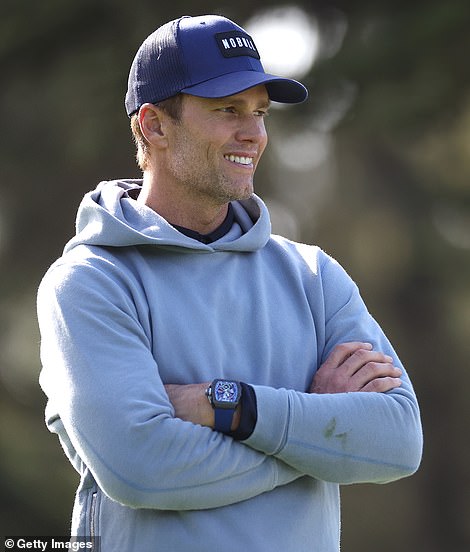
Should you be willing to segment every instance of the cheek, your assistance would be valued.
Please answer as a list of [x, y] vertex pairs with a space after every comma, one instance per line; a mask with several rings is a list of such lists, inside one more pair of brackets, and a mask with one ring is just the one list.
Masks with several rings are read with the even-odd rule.
[[264, 152], [264, 151], [268, 144], [268, 136], [266, 132], [265, 135], [263, 143], [261, 150], [261, 153]]
[[215, 158], [218, 151], [217, 141], [217, 137], [212, 137], [209, 130], [208, 132], [187, 134], [185, 142], [186, 150], [193, 160], [199, 160], [199, 162], [208, 162]]
[[259, 154], [257, 164], [258, 164], [268, 144], [268, 137], [266, 133], [265, 134], [264, 139], [260, 140], [259, 147]]
[[260, 154], [264, 151], [268, 143], [268, 135], [266, 130], [264, 118], [260, 121], [259, 136]]

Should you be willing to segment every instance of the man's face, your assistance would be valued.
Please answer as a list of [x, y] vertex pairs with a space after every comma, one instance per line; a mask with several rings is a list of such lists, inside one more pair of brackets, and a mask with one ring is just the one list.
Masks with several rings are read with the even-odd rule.
[[238, 94], [218, 99], [208, 99], [187, 95], [183, 97], [182, 114], [179, 122], [172, 124], [169, 135], [167, 165], [170, 177], [174, 184], [197, 199], [219, 205], [238, 199], [246, 199], [253, 194], [253, 178], [256, 167], [267, 143], [267, 136], [264, 122], [269, 106], [269, 98], [264, 86], [260, 85]]

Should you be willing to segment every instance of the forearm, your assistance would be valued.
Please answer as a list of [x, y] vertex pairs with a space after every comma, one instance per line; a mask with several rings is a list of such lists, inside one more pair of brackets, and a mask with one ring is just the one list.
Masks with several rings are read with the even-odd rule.
[[[304, 473], [317, 478], [327, 478], [337, 482], [368, 481], [383, 481], [406, 475], [416, 462], [412, 456], [419, 446], [419, 417], [415, 398], [409, 381], [401, 368], [395, 366], [393, 356], [374, 350], [370, 343], [353, 342], [337, 345], [316, 372], [307, 393], [262, 387], [243, 386], [255, 395], [256, 421], [244, 439], [244, 443], [270, 455], [276, 456]], [[213, 417], [209, 403], [205, 400], [204, 391], [207, 384], [199, 385], [173, 386], [172, 400], [176, 407], [176, 415], [213, 428]], [[411, 442], [409, 447], [401, 448], [401, 443], [406, 442], [407, 435]], [[242, 415], [248, 406], [242, 403]], [[393, 394], [389, 392], [398, 389], [402, 392]]]
[[142, 394], [142, 403], [131, 411], [129, 407], [135, 400], [118, 395], [112, 383], [108, 382], [107, 389], [98, 388], [79, 391], [76, 384], [73, 397], [63, 388], [59, 394], [51, 391], [52, 382], [47, 382], [47, 370], [42, 376], [42, 385], [51, 399], [48, 423], [51, 430], [59, 434], [62, 441], [69, 441], [80, 460], [91, 470], [97, 482], [106, 494], [118, 502], [136, 508], [150, 508], [170, 510], [201, 509], [224, 506], [248, 499], [288, 483], [302, 475], [280, 460], [245, 446], [207, 428], [177, 419], [173, 415], [170, 406], [152, 393]]
[[[419, 414], [414, 396], [406, 382], [400, 389], [389, 393], [366, 392], [332, 393], [302, 393], [291, 390], [254, 386], [257, 405], [257, 422], [252, 433], [243, 443], [254, 449], [281, 460], [302, 473], [320, 479], [342, 483], [365, 482], [385, 482], [409, 475], [416, 470], [421, 454], [421, 444]], [[194, 390], [194, 386], [180, 386]]]
[[[114, 500], [132, 507], [176, 510], [209, 508], [228, 505], [251, 498], [297, 479], [301, 474], [280, 460], [255, 450], [202, 426], [183, 421], [175, 417], [171, 407], [158, 390], [149, 384], [137, 394], [122, 392], [109, 378], [103, 387], [70, 382], [59, 390], [48, 378], [57, 374], [57, 366], [43, 372], [42, 384], [55, 408], [50, 422], [51, 428], [64, 438], [66, 434], [82, 462], [90, 469], [101, 488]], [[150, 374], [144, 374], [139, 370], [143, 381], [149, 381]], [[117, 379], [124, 379], [122, 373]], [[66, 390], [73, 389], [73, 395]]]
[[254, 432], [245, 443], [256, 449], [279, 458], [303, 472], [316, 478], [342, 483], [363, 482], [385, 482], [411, 474], [417, 469], [421, 456], [422, 440], [418, 406], [411, 384], [403, 368], [386, 341], [382, 340], [382, 347], [388, 349], [389, 355], [375, 350], [369, 343], [355, 342], [337, 345], [315, 374], [308, 393], [291, 390], [256, 387], [258, 419]]
[[417, 469], [421, 457], [422, 441], [419, 413], [414, 397], [405, 386], [388, 393], [369, 393], [307, 394], [290, 390], [255, 387], [258, 407], [258, 421], [254, 432], [245, 443], [255, 449], [283, 460], [305, 474], [319, 479], [341, 483], [372, 482], [385, 482], [409, 475]]

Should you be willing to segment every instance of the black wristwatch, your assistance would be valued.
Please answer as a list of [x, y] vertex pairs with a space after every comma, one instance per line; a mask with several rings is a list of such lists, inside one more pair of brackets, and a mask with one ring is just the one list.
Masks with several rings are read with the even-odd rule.
[[224, 433], [230, 433], [233, 418], [236, 408], [240, 401], [241, 397], [242, 388], [239, 382], [231, 380], [215, 379], [206, 390], [206, 395], [215, 412], [215, 430]]

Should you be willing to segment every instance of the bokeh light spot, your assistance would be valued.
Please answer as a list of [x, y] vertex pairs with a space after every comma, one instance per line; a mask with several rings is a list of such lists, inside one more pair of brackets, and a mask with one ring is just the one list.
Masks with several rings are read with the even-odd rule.
[[318, 54], [320, 38], [318, 24], [315, 18], [298, 7], [287, 6], [263, 11], [255, 15], [246, 23], [245, 28], [253, 38], [260, 53], [261, 59], [266, 72], [294, 78], [300, 78], [308, 73], [312, 67]]

